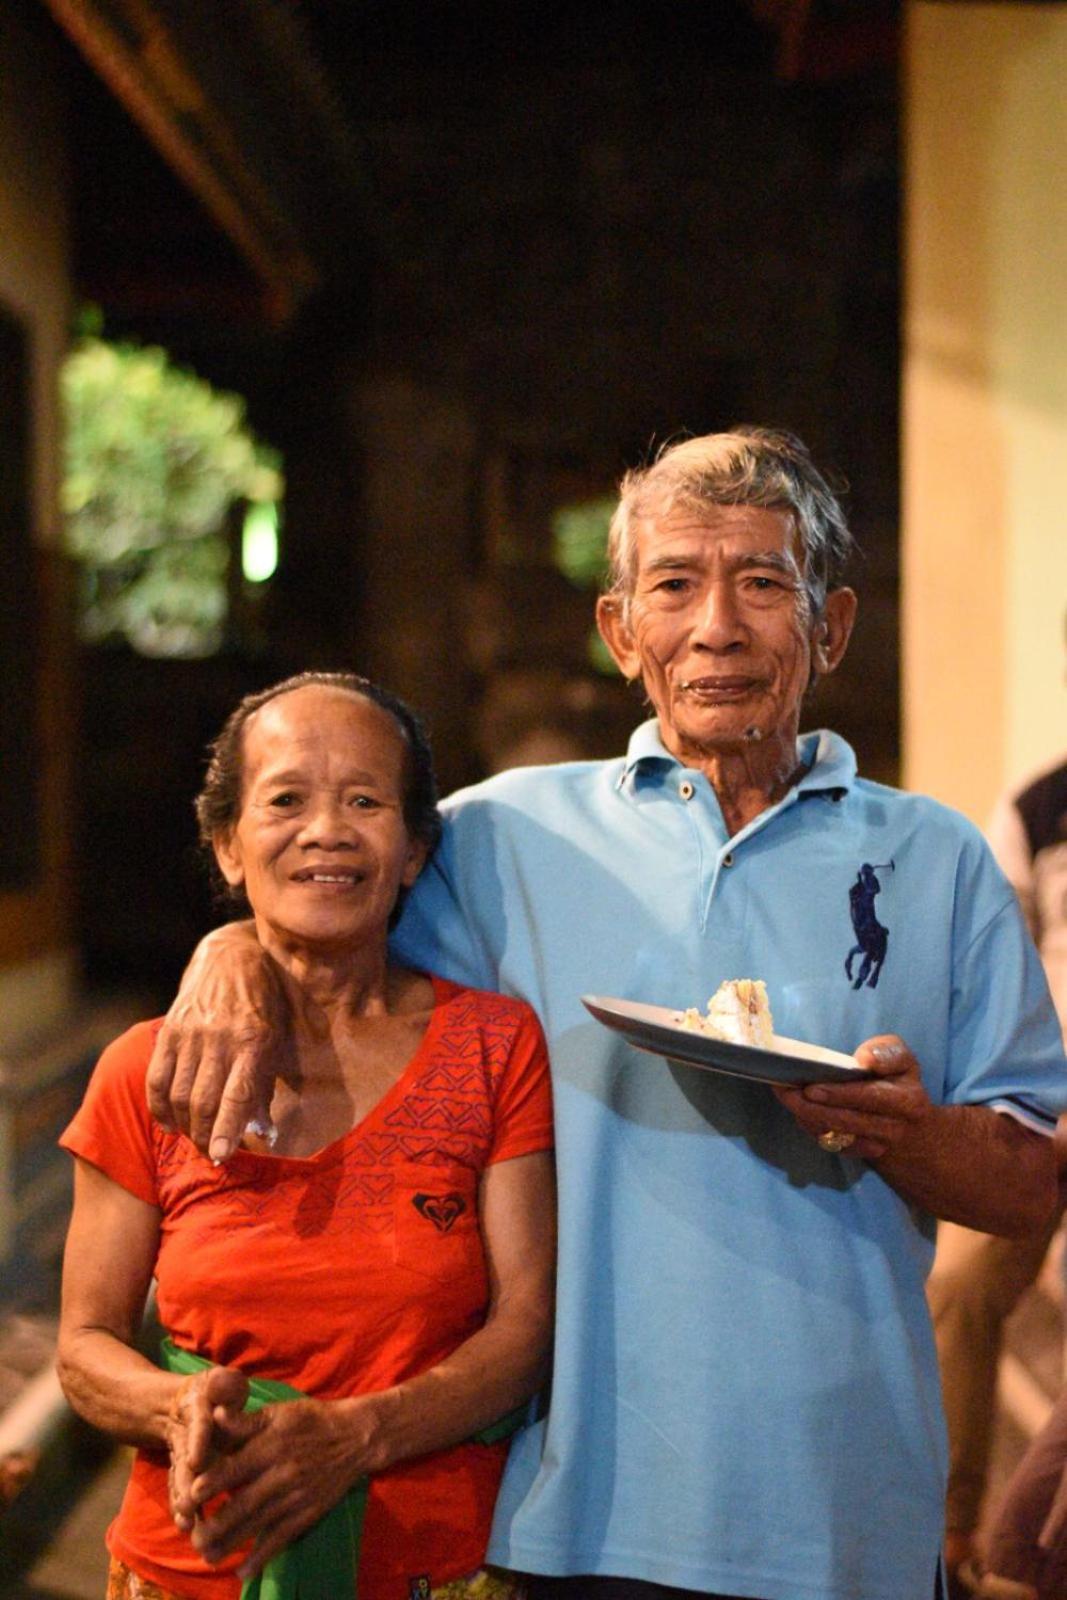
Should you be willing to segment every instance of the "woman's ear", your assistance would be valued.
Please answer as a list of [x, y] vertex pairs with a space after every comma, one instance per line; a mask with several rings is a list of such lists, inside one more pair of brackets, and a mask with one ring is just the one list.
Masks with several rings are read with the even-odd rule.
[[424, 841], [414, 838], [409, 840], [408, 848], [401, 880], [402, 887], [406, 889], [411, 888], [425, 865], [428, 854], [428, 846]]
[[626, 615], [625, 603], [615, 595], [602, 595], [598, 600], [596, 610], [596, 623], [602, 639], [624, 678], [629, 682], [641, 676], [641, 662]]
[[213, 837], [212, 845], [216, 861], [224, 879], [231, 888], [237, 888], [244, 884], [244, 870], [240, 852], [234, 833], [218, 833]]

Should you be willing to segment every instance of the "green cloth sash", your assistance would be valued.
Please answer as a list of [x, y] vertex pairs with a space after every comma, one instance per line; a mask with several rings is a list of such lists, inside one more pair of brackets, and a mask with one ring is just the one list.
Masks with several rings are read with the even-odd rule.
[[[358, 1600], [356, 1575], [370, 1478], [364, 1474], [322, 1518], [270, 1560], [257, 1576], [244, 1582], [240, 1600], [337, 1600], [350, 1596]], [[308, 1398], [300, 1391], [284, 1383], [249, 1376], [249, 1395], [244, 1410], [254, 1412], [268, 1404]], [[176, 1346], [167, 1336], [160, 1341], [164, 1365], [169, 1371], [190, 1375], [216, 1364]], [[472, 1437], [471, 1442], [486, 1445], [502, 1442], [523, 1426], [529, 1410], [525, 1403]]]

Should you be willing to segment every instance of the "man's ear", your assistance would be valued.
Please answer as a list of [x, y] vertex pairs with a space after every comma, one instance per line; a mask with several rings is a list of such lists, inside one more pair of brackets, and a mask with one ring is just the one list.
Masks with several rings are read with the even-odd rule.
[[237, 888], [244, 884], [244, 871], [240, 852], [232, 832], [215, 834], [212, 841], [212, 846], [219, 869], [227, 884], [232, 888]]
[[624, 678], [631, 682], [641, 676], [641, 662], [625, 612], [623, 600], [612, 595], [602, 595], [598, 600], [596, 610], [596, 623], [602, 639]]
[[815, 626], [812, 650], [812, 668], [814, 676], [823, 677], [834, 671], [845, 655], [857, 613], [857, 596], [851, 588], [843, 587], [828, 592], [820, 620]]

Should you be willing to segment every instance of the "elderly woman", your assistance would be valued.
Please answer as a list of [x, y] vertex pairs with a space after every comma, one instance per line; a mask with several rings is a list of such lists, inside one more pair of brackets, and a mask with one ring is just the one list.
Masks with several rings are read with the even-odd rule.
[[[106, 1051], [63, 1142], [76, 1158], [75, 1201], [65, 1263], [59, 1370], [71, 1403], [93, 1424], [138, 1447], [125, 1499], [107, 1538], [112, 1557], [109, 1596], [231, 1600], [270, 1563], [282, 1589], [299, 1562], [316, 1566], [321, 1595], [354, 1594], [357, 1549], [359, 1600], [518, 1596], [515, 1582], [482, 1566], [504, 1454], [505, 1419], [538, 1388], [550, 1337], [554, 1232], [551, 1118], [544, 1039], [526, 1004], [389, 964], [385, 938], [396, 908], [434, 848], [439, 828], [429, 753], [417, 722], [401, 702], [357, 676], [311, 672], [244, 699], [220, 733], [197, 809], [201, 831], [228, 886], [249, 901], [259, 941], [275, 964], [294, 1019], [292, 1052], [271, 1104], [271, 1142], [250, 1133], [226, 1168], [200, 1155], [186, 1138], [150, 1122], [143, 1085], [158, 1023], [137, 1025]], [[138, 1329], [152, 1276], [165, 1329], [165, 1370], [137, 1352]]]

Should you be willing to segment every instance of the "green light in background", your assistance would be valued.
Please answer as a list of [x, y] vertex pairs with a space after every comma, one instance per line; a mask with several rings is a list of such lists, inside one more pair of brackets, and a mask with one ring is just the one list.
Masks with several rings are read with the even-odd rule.
[[274, 574], [278, 563], [278, 508], [276, 502], [255, 502], [248, 507], [242, 528], [242, 569], [245, 579], [252, 583], [263, 583]]
[[601, 497], [558, 507], [551, 518], [552, 558], [555, 565], [576, 587], [584, 589], [598, 585], [606, 572], [608, 531], [616, 500], [612, 497]]

